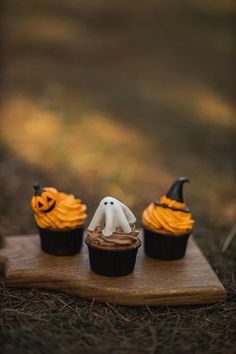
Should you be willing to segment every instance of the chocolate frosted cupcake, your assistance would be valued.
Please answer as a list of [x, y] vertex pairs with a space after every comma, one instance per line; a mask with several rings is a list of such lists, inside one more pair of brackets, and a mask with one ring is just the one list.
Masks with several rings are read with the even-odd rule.
[[138, 232], [135, 228], [136, 217], [135, 217], [128, 207], [116, 199], [111, 197], [105, 197], [100, 203], [88, 228], [85, 241], [88, 247], [90, 264], [92, 270], [98, 274], [112, 277], [123, 276], [133, 272], [135, 264], [137, 252], [141, 244], [141, 242], [138, 236]]
[[54, 188], [48, 187], [42, 188], [39, 184], [35, 184], [34, 187], [35, 192], [31, 202], [31, 206], [34, 212], [35, 219], [40, 235], [42, 250], [50, 254], [63, 256], [76, 254], [80, 251], [83, 238], [83, 226], [87, 216], [86, 213], [87, 206], [82, 203], [80, 199], [76, 199], [72, 194], [66, 194], [58, 191]]
[[190, 210], [186, 205], [183, 198], [183, 184], [190, 181], [185, 177], [181, 177], [174, 182], [167, 194], [149, 205], [143, 212], [142, 217], [142, 221], [144, 233], [144, 243], [145, 253], [149, 256], [157, 259], [170, 260], [174, 260], [182, 258], [185, 254], [188, 239], [192, 232], [193, 224], [192, 216]]

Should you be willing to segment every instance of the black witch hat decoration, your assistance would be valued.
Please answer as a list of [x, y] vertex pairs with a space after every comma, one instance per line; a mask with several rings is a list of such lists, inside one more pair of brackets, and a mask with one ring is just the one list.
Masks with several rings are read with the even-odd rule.
[[175, 200], [175, 201], [183, 203], [184, 202], [183, 193], [183, 187], [184, 183], [189, 182], [190, 182], [188, 178], [184, 177], [179, 177], [173, 184], [167, 194], [166, 193], [167, 198], [172, 199], [170, 200]]
[[[172, 200], [174, 200], [178, 202], [184, 203], [183, 192], [183, 187], [184, 183], [189, 182], [191, 181], [186, 177], [179, 177], [172, 185], [168, 192], [167, 191], [166, 197]], [[187, 207], [182, 208], [178, 208], [170, 207], [166, 204], [161, 203], [159, 199], [155, 201], [155, 204], [161, 206], [165, 208], [168, 208], [173, 210], [186, 212], [190, 212], [190, 209]]]
[[37, 196], [40, 196], [44, 190], [43, 189], [39, 183], [37, 183], [33, 185], [34, 191], [35, 189], [35, 194], [33, 195]]

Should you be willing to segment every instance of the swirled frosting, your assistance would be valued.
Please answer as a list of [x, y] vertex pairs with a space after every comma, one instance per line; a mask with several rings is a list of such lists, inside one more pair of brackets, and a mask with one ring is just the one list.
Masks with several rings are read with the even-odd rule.
[[113, 232], [112, 236], [108, 237], [103, 236], [102, 231], [104, 226], [97, 226], [95, 230], [93, 231], [87, 230], [87, 234], [86, 241], [90, 244], [98, 247], [111, 249], [109, 248], [120, 248], [135, 247], [139, 245], [140, 241], [138, 237], [137, 237], [139, 232], [135, 229], [135, 225], [133, 224], [129, 226], [131, 226], [131, 233], [127, 234], [125, 234], [121, 228], [117, 227], [115, 231]]
[[160, 204], [151, 203], [143, 212], [142, 217], [142, 224], [152, 230], [162, 233], [166, 233], [179, 235], [180, 234], [184, 234], [191, 231], [193, 226], [194, 221], [192, 220], [192, 216], [190, 211], [180, 210], [185, 208], [185, 203], [178, 202], [174, 200], [170, 199], [165, 196], [160, 198]]
[[65, 229], [78, 227], [84, 224], [85, 220], [87, 216], [86, 211], [87, 208], [86, 205], [82, 203], [80, 199], [76, 199], [73, 194], [66, 194], [62, 192], [59, 192], [59, 197], [54, 208], [50, 211], [46, 213], [35, 213], [35, 219], [38, 226], [42, 228]]

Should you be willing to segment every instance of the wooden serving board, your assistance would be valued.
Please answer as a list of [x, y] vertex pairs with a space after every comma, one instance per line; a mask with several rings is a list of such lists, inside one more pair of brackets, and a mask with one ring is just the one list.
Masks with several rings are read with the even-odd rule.
[[196, 244], [190, 237], [186, 255], [183, 259], [176, 261], [159, 261], [145, 256], [142, 248], [139, 249], [134, 273], [124, 277], [110, 278], [97, 275], [90, 270], [87, 248], [84, 244], [80, 254], [73, 256], [65, 257], [51, 256], [41, 251], [39, 238], [36, 234], [26, 236], [12, 236], [6, 237], [5, 248], [0, 251], [0, 261], [6, 258], [5, 271], [5, 281], [7, 286], [28, 288], [29, 287], [56, 289], [101, 302], [108, 302], [126, 305], [152, 305], [207, 304], [221, 302], [225, 299], [226, 292], [223, 286]]

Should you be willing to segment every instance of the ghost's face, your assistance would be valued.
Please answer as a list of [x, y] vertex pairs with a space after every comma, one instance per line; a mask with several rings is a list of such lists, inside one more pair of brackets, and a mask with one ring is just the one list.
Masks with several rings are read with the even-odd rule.
[[125, 233], [130, 233], [131, 229], [130, 224], [135, 222], [136, 218], [127, 206], [126, 206], [118, 200], [109, 196], [102, 199], [88, 228], [91, 232], [98, 226], [105, 225], [102, 232], [104, 236], [111, 236], [117, 227], [121, 227]]
[[[108, 196], [108, 197], [103, 198], [100, 203], [98, 209], [103, 216], [102, 217], [100, 224], [105, 226], [104, 227], [105, 231], [103, 231], [103, 233], [105, 232], [106, 234], [106, 230], [109, 229], [108, 233], [112, 234], [115, 229], [115, 225], [121, 208], [120, 203], [118, 200], [112, 197]], [[112, 227], [112, 232], [111, 230]]]
[[100, 203], [99, 206], [105, 213], [106, 211], [106, 210], [110, 209], [117, 210], [120, 206], [120, 202], [116, 199], [112, 197], [108, 196], [108, 197], [103, 198]]

